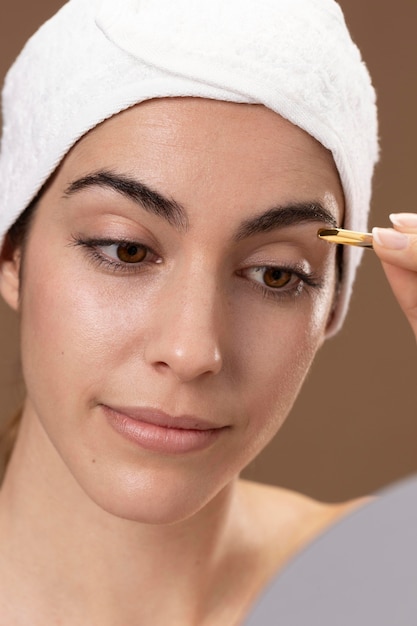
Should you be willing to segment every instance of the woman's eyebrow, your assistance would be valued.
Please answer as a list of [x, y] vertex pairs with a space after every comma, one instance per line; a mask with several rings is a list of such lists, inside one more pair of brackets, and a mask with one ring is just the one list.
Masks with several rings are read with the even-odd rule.
[[274, 207], [252, 218], [245, 220], [236, 232], [235, 237], [237, 241], [250, 237], [256, 234], [268, 232], [277, 229], [304, 223], [312, 223], [316, 222], [325, 224], [330, 226], [335, 229], [338, 225], [335, 216], [318, 201], [303, 203], [293, 203], [286, 205]]
[[188, 219], [184, 207], [175, 201], [162, 195], [147, 185], [131, 177], [106, 170], [102, 170], [85, 176], [75, 180], [68, 185], [64, 192], [64, 197], [69, 197], [86, 188], [97, 187], [110, 189], [132, 200], [146, 210], [156, 215], [165, 219], [179, 230], [186, 230], [188, 226]]
[[[64, 197], [69, 197], [84, 189], [95, 187], [111, 189], [133, 201], [149, 212], [165, 219], [179, 230], [186, 231], [189, 224], [185, 208], [174, 200], [166, 197], [142, 182], [134, 178], [107, 170], [100, 170], [75, 180], [68, 185], [64, 192]], [[336, 228], [338, 224], [334, 216], [319, 202], [308, 202], [306, 203], [292, 203], [287, 205], [274, 207], [242, 222], [235, 234], [234, 239], [239, 241], [257, 234], [306, 222], [316, 222]]]

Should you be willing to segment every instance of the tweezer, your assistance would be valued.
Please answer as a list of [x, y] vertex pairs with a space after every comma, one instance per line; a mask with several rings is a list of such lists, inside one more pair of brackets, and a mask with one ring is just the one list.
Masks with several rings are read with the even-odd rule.
[[318, 230], [318, 237], [332, 243], [357, 246], [368, 248], [373, 248], [373, 237], [371, 233], [365, 233], [338, 228], [328, 229], [323, 228]]

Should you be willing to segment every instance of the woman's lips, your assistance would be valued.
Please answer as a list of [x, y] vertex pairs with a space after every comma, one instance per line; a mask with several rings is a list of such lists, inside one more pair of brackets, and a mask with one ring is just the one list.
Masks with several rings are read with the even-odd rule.
[[192, 416], [184, 416], [173, 417], [161, 411], [147, 408], [116, 407], [101, 405], [108, 421], [115, 431], [144, 448], [151, 451], [168, 454], [181, 454], [201, 450], [211, 445], [228, 427], [219, 426]]

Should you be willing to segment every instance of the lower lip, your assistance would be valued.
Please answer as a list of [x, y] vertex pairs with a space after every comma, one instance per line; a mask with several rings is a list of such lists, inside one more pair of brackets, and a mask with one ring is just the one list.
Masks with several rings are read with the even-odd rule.
[[131, 441], [143, 448], [154, 452], [166, 454], [182, 454], [201, 450], [207, 448], [216, 441], [220, 434], [225, 429], [221, 428], [202, 430], [170, 428], [138, 420], [116, 411], [106, 406], [102, 406], [106, 416], [107, 420], [113, 429]]

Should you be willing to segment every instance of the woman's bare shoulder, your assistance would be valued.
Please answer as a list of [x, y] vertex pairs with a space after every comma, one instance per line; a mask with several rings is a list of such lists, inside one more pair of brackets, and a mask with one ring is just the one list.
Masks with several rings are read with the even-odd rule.
[[240, 488], [249, 508], [253, 526], [264, 540], [270, 554], [276, 560], [277, 568], [322, 532], [346, 515], [366, 502], [365, 498], [358, 499], [340, 503], [324, 503], [300, 493], [286, 489], [247, 481], [241, 481]]

